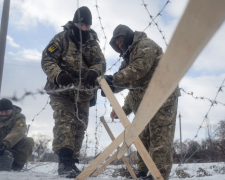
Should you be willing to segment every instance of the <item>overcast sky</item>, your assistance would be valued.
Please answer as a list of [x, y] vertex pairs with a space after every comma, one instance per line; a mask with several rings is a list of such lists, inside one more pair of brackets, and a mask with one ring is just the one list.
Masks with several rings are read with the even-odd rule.
[[[22, 96], [25, 90], [35, 92], [39, 89], [43, 88], [46, 82], [46, 77], [41, 68], [41, 56], [42, 52], [54, 35], [62, 31], [62, 25], [73, 19], [73, 15], [77, 8], [77, 1], [73, 0], [12, 0], [11, 3], [8, 33], [3, 76], [2, 93], [2, 97], [12, 97], [15, 93], [18, 97]], [[224, 49], [225, 45], [225, 24], [223, 24], [199, 56], [194, 64], [180, 82], [180, 87], [184, 89], [188, 92], [194, 92], [194, 96], [203, 96], [212, 99], [214, 98], [222, 82], [225, 78], [225, 53]], [[146, 28], [150, 20], [141, 0], [98, 0], [99, 11], [104, 29], [108, 39], [105, 54], [108, 68], [118, 60], [118, 54], [114, 52], [108, 43], [114, 29], [117, 25], [122, 24], [126, 25], [135, 31], [141, 31]], [[178, 112], [182, 114], [182, 127], [183, 139], [192, 138], [194, 137], [210, 106], [209, 101], [204, 101], [196, 100], [189, 96], [182, 93], [179, 102]], [[162, 16], [157, 17], [156, 21], [166, 38], [168, 44], [188, 2], [189, 1], [171, 0], [162, 13]], [[52, 116], [53, 112], [49, 104], [46, 108], [35, 120], [30, 129], [29, 136], [39, 133], [53, 137], [52, 130], [54, 125], [54, 121]], [[22, 108], [27, 120], [27, 124], [30, 124], [34, 116], [43, 108], [47, 101], [49, 95], [37, 95], [33, 97], [27, 97], [21, 102], [13, 102]], [[79, 6], [88, 6], [92, 12], [93, 22], [92, 28], [96, 31], [99, 36], [101, 48], [106, 43], [103, 35], [95, 6], [97, 1], [91, 0], [83, 0], [79, 2]], [[90, 109], [88, 132], [89, 138], [93, 143], [90, 143], [89, 155], [94, 153], [95, 138], [96, 106]], [[225, 106], [217, 105], [209, 113], [209, 122], [213, 127], [221, 120], [225, 118]], [[154, 24], [145, 31], [147, 35], [162, 47], [165, 53], [166, 46], [156, 26]], [[161, 10], [166, 2], [166, 0], [154, 1], [156, 0], [144, 0], [148, 4], [147, 8], [153, 17]], [[101, 97], [99, 90], [97, 108], [98, 122], [99, 124], [99, 117], [103, 115], [105, 111], [104, 103], [105, 99]], [[103, 126], [101, 135], [99, 150], [102, 150], [100, 146], [107, 146], [111, 141]], [[118, 136], [124, 129], [120, 123], [109, 124], [114, 135]], [[104, 118], [108, 121], [111, 121], [109, 114], [111, 110], [110, 104], [106, 102], [107, 111]], [[225, 93], [223, 92], [218, 95], [217, 100], [225, 104]], [[175, 139], [179, 139], [179, 122], [177, 118]], [[122, 106], [124, 100], [121, 94], [115, 95]], [[105, 74], [114, 74], [118, 69], [120, 62], [112, 70]], [[199, 134], [199, 139], [204, 138], [206, 134], [204, 127]], [[3, 0], [0, 0], [0, 15], [2, 11]], [[134, 115], [128, 116], [131, 122]], [[121, 93], [126, 96], [127, 90]]]

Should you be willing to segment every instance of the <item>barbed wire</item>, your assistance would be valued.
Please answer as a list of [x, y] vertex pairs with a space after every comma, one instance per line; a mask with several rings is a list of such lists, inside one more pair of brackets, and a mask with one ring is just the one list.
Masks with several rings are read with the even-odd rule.
[[[85, 144], [84, 153], [84, 157], [87, 158], [87, 149], [89, 148], [88, 145], [88, 137], [87, 128], [86, 131], [86, 137]], [[85, 163], [84, 162], [82, 169], [83, 171], [85, 167]]]
[[[55, 93], [64, 92], [70, 90], [76, 90], [77, 92], [82, 91], [92, 91], [97, 89], [101, 86], [96, 86], [93, 88], [87, 88], [83, 86], [81, 86], [81, 76], [79, 76], [79, 85], [77, 86], [71, 85], [73, 86], [60, 86], [60, 88], [53, 90], [47, 91], [48, 94]], [[20, 98], [17, 97], [15, 93], [14, 96], [8, 99], [10, 99], [18, 102], [24, 100], [25, 97], [28, 96], [32, 95], [33, 96], [39, 94], [43, 95], [47, 93], [43, 90], [39, 90], [36, 92], [35, 93], [31, 92], [25, 90], [25, 91], [24, 95]], [[159, 12], [152, 20], [148, 25], [142, 32], [139, 36], [138, 39], [139, 39], [142, 33], [151, 26], [152, 22], [159, 16], [160, 16], [162, 12], [168, 4], [171, 1], [167, 1], [163, 7]], [[121, 59], [121, 57], [124, 57], [127, 52], [137, 43], [135, 41], [119, 59], [118, 57], [118, 59], [106, 72], [112, 69], [112, 67], [116, 65]], [[107, 38], [103, 27], [101, 21], [101, 17], [98, 10], [99, 7], [96, 0], [96, 4], [95, 6], [98, 12], [98, 16], [104, 35], [104, 37], [107, 41]], [[81, 59], [80, 64], [79, 73], [81, 73], [80, 71], [82, 67], [82, 47], [80, 47], [80, 53]], [[81, 32], [79, 32], [81, 41], [80, 40], [81, 45], [80, 46], [82, 45], [82, 39]], [[77, 1], [77, 6], [79, 9], [79, 1]], [[77, 99], [79, 99], [79, 95], [78, 94]], [[105, 45], [104, 48], [106, 48]], [[103, 75], [102, 76], [103, 78]]]
[[[163, 35], [163, 32], [159, 26], [158, 23], [156, 23], [153, 17], [150, 13], [148, 9], [147, 8], [148, 3], [147, 5], [144, 1], [145, 0], [142, 0], [143, 4], [142, 4], [145, 8], [150, 18], [154, 24], [157, 28], [162, 37], [162, 38], [164, 41], [167, 47], [169, 45], [167, 44], [165, 35]], [[157, 14], [161, 16], [161, 13], [164, 9], [169, 2], [170, 4], [170, 1], [167, 1], [163, 8], [163, 9]]]
[[39, 112], [35, 115], [31, 121], [30, 125], [29, 123], [27, 127], [27, 132], [26, 137], [28, 135], [30, 127], [33, 123], [36, 117], [40, 115], [46, 108], [49, 103], [49, 101], [50, 97], [49, 96], [45, 105], [40, 112]]
[[[96, 10], [98, 15], [97, 20], [98, 18], [100, 25], [102, 33], [103, 31], [103, 35], [104, 41], [105, 39], [104, 45], [102, 49], [103, 49], [103, 53], [105, 57], [106, 47], [107, 41], [107, 37], [105, 32], [105, 28], [103, 26], [102, 21], [102, 17], [100, 16], [99, 9], [98, 1], [96, 0], [95, 3], [96, 1], [96, 5], [93, 7], [96, 7]], [[98, 122], [97, 109], [97, 103], [96, 105], [96, 121], [95, 134], [94, 132], [95, 136], [96, 143], [95, 146], [95, 156], [97, 156], [98, 152], [98, 147], [101, 135], [101, 130], [98, 129], [102, 127], [100, 126], [98, 126]], [[105, 111], [103, 115], [104, 116], [106, 114], [107, 110], [107, 105], [106, 107], [107, 102], [107, 98], [105, 96], [104, 107], [105, 107]]]
[[[218, 96], [220, 92], [223, 92], [223, 89], [221, 89], [225, 86], [223, 86], [225, 81], [225, 78], [222, 82], [221, 86], [219, 87], [214, 99], [215, 100], [210, 100], [211, 104], [206, 114], [203, 119], [202, 123], [201, 124], [197, 130], [197, 132], [195, 136], [188, 142], [186, 143], [189, 144], [198, 137], [198, 134], [200, 130], [201, 129], [203, 128], [203, 124], [206, 120], [207, 119], [208, 119], [209, 112], [211, 111], [212, 107], [214, 107], [214, 105]], [[176, 169], [175, 172], [177, 172], [177, 171], [181, 165], [183, 163], [181, 162]], [[189, 150], [187, 150], [183, 158], [184, 160], [187, 154], [188, 154]], [[188, 94], [190, 95], [196, 99], [193, 95], [193, 92]], [[208, 135], [210, 136], [207, 138], [211, 138], [212, 135]], [[192, 155], [190, 155], [192, 156], [187, 159], [189, 160], [194, 154]], [[213, 134], [217, 131], [215, 131], [212, 134]], [[219, 128], [215, 129], [218, 130], [218, 129]], [[173, 173], [172, 177], [174, 175]], [[187, 91], [182, 91], [185, 92]], [[186, 160], [185, 163], [187, 162]], [[196, 152], [197, 152], [196, 150], [195, 154]]]
[[[214, 100], [212, 100], [208, 98], [203, 97], [199, 97], [192, 95], [195, 93], [186, 91], [182, 88], [180, 88], [181, 91], [197, 100], [205, 100], [210, 101], [211, 105], [198, 130], [195, 138], [197, 138], [199, 130], [203, 127], [202, 126], [206, 119], [208, 119], [208, 115], [212, 107], [217, 104], [221, 104], [221, 105], [225, 106], [225, 104], [218, 101], [216, 99], [219, 93], [222, 92], [223, 85], [224, 81], [220, 87]], [[79, 92], [82, 91], [91, 91], [95, 90], [99, 88], [99, 86], [95, 86], [95, 87], [90, 89], [81, 86], [81, 79], [83, 78], [79, 78], [79, 86], [61, 87], [56, 90], [48, 91], [47, 93], [63, 92], [65, 91], [72, 90], [76, 90], [78, 94], [77, 97], [75, 105], [77, 107], [77, 103], [79, 100]], [[88, 135], [86, 130], [86, 139], [85, 156], [87, 156], [87, 151], [89, 142], [90, 143], [95, 143], [95, 157], [97, 154], [98, 148], [100, 145], [99, 141], [101, 133], [101, 128], [99, 127], [102, 127], [101, 122], [98, 125], [97, 114], [97, 104], [96, 107], [96, 122], [95, 137], [96, 141], [95, 142], [88, 140]], [[162, 12], [170, 1], [167, 1], [160, 12], [153, 18], [153, 17], [150, 13], [147, 8], [147, 4], [142, 0], [143, 4], [145, 8], [148, 13], [151, 20], [148, 25], [142, 32], [143, 32], [147, 29], [153, 24], [155, 25], [162, 36], [165, 43], [167, 46], [166, 38], [158, 24], [155, 20], [157, 17], [162, 15]], [[42, 90], [38, 90], [38, 91], [34, 93], [26, 91], [25, 92], [19, 99], [16, 95], [15, 93], [12, 98], [8, 98], [14, 101], [22, 101], [24, 100], [26, 96], [34, 96], [39, 94], [42, 95], [46, 94], [46, 92]], [[107, 39], [104, 29], [103, 25], [102, 27], [101, 17], [99, 13], [99, 7], [96, 0], [96, 4], [95, 6], [98, 14], [98, 18], [100, 22], [101, 28], [103, 32], [105, 40], [105, 43], [103, 49], [105, 55]], [[80, 46], [80, 53], [81, 57], [79, 73], [80, 75], [81, 73], [82, 64], [81, 66], [82, 59], [82, 46]], [[28, 127], [32, 124], [35, 118], [44, 110], [48, 103], [48, 100], [44, 108], [38, 114], [34, 116], [31, 123]], [[121, 59], [121, 57], [117, 59], [117, 60], [106, 72], [112, 69]], [[106, 114], [107, 110], [107, 98], [105, 98], [105, 104], [104, 102], [105, 110], [104, 115]], [[135, 44], [134, 42], [123, 55], [122, 58], [128, 51], [128, 50], [132, 48]], [[119, 121], [115, 121], [113, 122], [109, 121], [106, 123], [122, 123]], [[76, 109], [77, 113], [76, 113], [78, 120], [80, 120], [78, 116], [78, 108], [77, 108]], [[125, 99], [124, 95], [120, 92], [121, 96]], [[81, 43], [82, 45], [82, 39], [81, 34], [80, 32]], [[79, 8], [79, 3], [78, 6]], [[140, 35], [138, 38], [139, 39]], [[29, 127], [28, 130], [29, 132]], [[190, 156], [189, 159], [191, 158]]]
[[[80, 59], [79, 66], [79, 80], [78, 89], [82, 88], [81, 87], [81, 81], [82, 83], [81, 74], [82, 64], [83, 60], [82, 57], [83, 59], [82, 54], [82, 46], [83, 42], [81, 29], [79, 28], [80, 43], [79, 47], [78, 51], [79, 50]], [[87, 128], [87, 123], [86, 125], [83, 119], [80, 119], [79, 114], [78, 104], [79, 100], [80, 90], [77, 90], [76, 93], [77, 93], [75, 103], [76, 110], [75, 114], [77, 118], [77, 120], [78, 120], [82, 123], [85, 128], [86, 130]], [[81, 20], [80, 11], [78, 11], [78, 18], [79, 24], [81, 24]], [[77, 9], [79, 9], [79, 0], [77, 0]]]
[[[167, 5], [168, 3], [169, 5], [170, 1], [167, 1], [163, 7], [155, 17], [153, 19], [153, 16], [151, 16], [146, 6], [148, 5], [143, 2], [145, 1], [142, 1], [151, 19], [151, 21], [148, 25], [142, 32], [139, 36], [138, 39], [140, 38], [142, 33], [151, 26], [152, 22], [156, 25], [159, 31], [162, 36], [165, 43], [167, 46], [167, 44], [166, 40], [165, 35], [162, 34], [162, 31], [159, 26], [158, 23], [155, 22], [155, 19], [159, 16], [160, 16], [162, 12], [165, 8]], [[119, 58], [118, 58], [116, 62], [109, 68], [108, 67], [108, 71], [107, 69], [106, 72], [111, 70], [120, 60], [121, 62], [121, 57]], [[130, 49], [137, 43], [135, 41], [127, 50], [123, 55], [122, 57], [124, 57], [125, 55], [129, 50]], [[120, 93], [121, 95], [124, 99], [125, 101], [125, 98], [123, 94], [122, 93], [121, 91]], [[96, 6], [98, 12], [98, 9], [97, 0], [96, 1]], [[99, 16], [100, 21], [101, 19], [100, 14]], [[102, 29], [104, 30], [103, 26], [102, 28], [102, 23], [101, 25]], [[106, 113], [106, 110], [104, 114], [103, 117]], [[105, 34], [104, 35], [106, 38]], [[97, 13], [99, 14], [99, 12]], [[139, 88], [141, 88], [140, 86]]]
[[200, 126], [199, 127], [195, 136], [196, 138], [198, 135], [198, 133], [206, 119], [208, 119], [208, 117], [209, 113], [214, 105], [215, 104], [217, 104], [217, 101], [216, 100], [220, 92], [223, 92], [222, 88], [224, 87], [223, 84], [224, 86], [225, 79], [224, 79], [220, 87], [219, 87], [215, 97], [213, 101], [211, 101], [211, 105], [210, 105], [209, 109], [204, 117], [204, 118]]
[[97, 17], [100, 23], [101, 29], [103, 33], [105, 41], [103, 48], [102, 48], [104, 53], [103, 54], [105, 55], [107, 41], [107, 37], [105, 32], [104, 29], [105, 29], [102, 24], [102, 20], [101, 22], [102, 18], [100, 15], [99, 11], [99, 7], [97, 3], [97, 0], [96, 1], [96, 5], [95, 5], [98, 16], [99, 17]]
[[137, 38], [137, 40], [130, 45], [132, 46], [129, 46], [127, 50], [122, 54], [112, 66], [106, 70], [106, 72], [110, 71], [117, 63], [121, 61], [121, 57], [124, 58], [126, 54], [130, 51], [131, 47], [132, 49], [135, 44], [136, 46], [136, 44], [139, 40], [139, 39], [144, 32], [152, 25], [152, 23], [157, 17], [163, 15], [161, 14], [162, 12], [165, 8], [170, 2], [171, 1], [167, 1], [163, 7], [159, 12], [154, 18], [152, 18], [151, 22], [149, 22], [148, 26], [143, 30]]
[[97, 125], [98, 121], [97, 116], [98, 118], [97, 113], [97, 103], [96, 106], [96, 123], [95, 134], [94, 132], [95, 136], [95, 142], [96, 140], [95, 147], [95, 157], [97, 154], [98, 148], [98, 144], [99, 142], [97, 136], [98, 126]]
[[180, 88], [180, 92], [181, 91], [188, 95], [192, 97], [196, 100], [206, 100], [213, 104], [213, 105], [216, 104], [214, 105], [220, 104], [224, 106], [225, 106], [225, 103], [220, 102], [216, 100], [212, 100], [203, 96], [194, 96], [194, 92], [188, 92], [182, 88]]

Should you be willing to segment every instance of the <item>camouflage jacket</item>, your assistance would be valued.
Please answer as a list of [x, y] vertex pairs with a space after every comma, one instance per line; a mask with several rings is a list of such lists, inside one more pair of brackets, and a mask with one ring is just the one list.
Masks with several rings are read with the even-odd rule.
[[[114, 76], [114, 84], [119, 87], [115, 89], [115, 93], [122, 90], [122, 88], [118, 88], [123, 86], [127, 88], [134, 89], [133, 93], [132, 94], [133, 97], [138, 99], [142, 99], [142, 98], [155, 70], [157, 66], [159, 61], [163, 54], [162, 48], [158, 45], [152, 40], [148, 38], [146, 34], [143, 32], [139, 32], [135, 31], [133, 42], [133, 46], [129, 51], [127, 55], [127, 59], [125, 58], [123, 62], [122, 62], [118, 72]], [[180, 95], [178, 87], [175, 91], [175, 94], [179, 96]]]
[[0, 118], [0, 142], [4, 142], [6, 144], [7, 148], [11, 148], [23, 138], [27, 132], [26, 120], [24, 115], [19, 112], [23, 111], [18, 107], [14, 105], [13, 111], [11, 116], [8, 119], [4, 120]]
[[[101, 51], [100, 47], [98, 43], [98, 39], [97, 35], [94, 30], [90, 29], [90, 39], [86, 43], [82, 45], [82, 56], [79, 50], [74, 41], [76, 41], [80, 44], [76, 39], [71, 28], [72, 22], [70, 21], [64, 26], [64, 31], [59, 33], [52, 39], [43, 52], [41, 65], [43, 70], [48, 77], [46, 87], [45, 85], [45, 90], [51, 90], [56, 89], [59, 87], [57, 83], [57, 78], [59, 74], [63, 71], [72, 75], [75, 79], [79, 78], [79, 73], [81, 57], [82, 57], [81, 74], [81, 78], [84, 78], [85, 73], [89, 70], [93, 70], [97, 72], [98, 76], [104, 74], [106, 67], [105, 59]], [[81, 85], [88, 86], [83, 81]], [[85, 57], [86, 61], [82, 58]]]

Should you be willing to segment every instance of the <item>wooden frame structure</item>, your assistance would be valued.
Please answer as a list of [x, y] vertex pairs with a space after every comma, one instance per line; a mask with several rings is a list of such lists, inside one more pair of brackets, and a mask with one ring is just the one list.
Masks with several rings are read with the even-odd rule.
[[[110, 103], [113, 107], [116, 113], [125, 129], [105, 150], [80, 174], [76, 179], [77, 180], [83, 180], [90, 176], [112, 152], [118, 148], [121, 143], [125, 140], [126, 133], [127, 133], [129, 129], [131, 124], [114, 95], [104, 78], [100, 77], [98, 79], [100, 85], [108, 99]], [[134, 144], [145, 163], [152, 175], [156, 180], [163, 180], [163, 178], [160, 173], [153, 161], [148, 152], [145, 148], [139, 137], [135, 140]]]
[[[87, 178], [115, 149], [119, 147], [120, 143], [124, 141], [124, 142], [117, 155], [117, 158], [121, 158], [127, 150], [130, 145], [134, 144], [152, 175], [155, 180], [163, 180], [163, 179], [157, 168], [139, 138], [139, 135], [165, 101], [174, 90], [181, 79], [186, 73], [202, 50], [225, 19], [225, 0], [190, 0], [167, 49], [166, 52], [160, 61], [151, 80], [141, 103], [132, 124], [129, 121], [119, 104], [105, 80], [99, 76], [98, 80], [100, 85], [122, 123], [125, 129], [90, 165], [75, 179], [79, 180], [83, 180]], [[115, 153], [112, 157], [114, 157]]]

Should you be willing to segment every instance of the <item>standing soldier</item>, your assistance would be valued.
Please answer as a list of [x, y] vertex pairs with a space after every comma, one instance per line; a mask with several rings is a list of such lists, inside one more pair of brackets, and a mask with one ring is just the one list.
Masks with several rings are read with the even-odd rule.
[[26, 137], [27, 129], [27, 127], [25, 117], [21, 112], [22, 111], [20, 107], [13, 105], [11, 101], [7, 99], [4, 98], [0, 100], [0, 156], [4, 155], [5, 150], [12, 150], [16, 151], [15, 158], [13, 162], [12, 170], [15, 171], [21, 171], [24, 165], [27, 161], [30, 156], [31, 156], [34, 144], [34, 140], [30, 137]]
[[[129, 115], [132, 111], [135, 115], [138, 109], [138, 108], [154, 72], [163, 54], [161, 47], [159, 46], [143, 32], [133, 31], [128, 27], [124, 25], [118, 25], [115, 29], [110, 44], [115, 51], [121, 54], [124, 53], [124, 59], [118, 72], [111, 76], [112, 75], [105, 76], [108, 83], [114, 93], [116, 93], [126, 88], [131, 89], [126, 98], [124, 106], [122, 107], [126, 115]], [[180, 96], [180, 92], [178, 88], [176, 89], [162, 106], [150, 122], [139, 136], [145, 147], [150, 153], [157, 167], [160, 171], [164, 179], [164, 180], [168, 180], [169, 175], [172, 167], [173, 155], [173, 143], [175, 128], [178, 100], [178, 96]], [[147, 177], [148, 169], [138, 152], [138, 172], [137, 177], [140, 179], [145, 179], [154, 180], [151, 175]], [[117, 116], [114, 111], [111, 114], [111, 118], [116, 118]], [[101, 93], [104, 97], [104, 92]]]
[[58, 154], [59, 161], [58, 172], [59, 175], [69, 178], [75, 178], [81, 171], [76, 167], [75, 163], [79, 163], [79, 157], [80, 151], [84, 137], [84, 134], [88, 124], [89, 108], [92, 104], [94, 93], [93, 91], [80, 91], [73, 89], [60, 91], [60, 87], [65, 86], [72, 85], [84, 88], [85, 89], [94, 89], [96, 78], [101, 75], [104, 74], [106, 66], [105, 60], [98, 43], [98, 38], [96, 32], [90, 28], [92, 24], [92, 16], [90, 10], [86, 7], [80, 7], [75, 13], [73, 20], [68, 22], [64, 27], [64, 31], [59, 33], [52, 39], [43, 52], [42, 59], [42, 68], [48, 77], [45, 89], [50, 96], [51, 101], [50, 104], [54, 112], [53, 117], [55, 120], [55, 125], [53, 129], [54, 138], [53, 143], [53, 150], [55, 154]]

